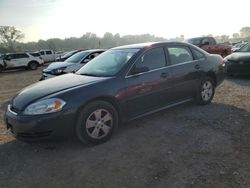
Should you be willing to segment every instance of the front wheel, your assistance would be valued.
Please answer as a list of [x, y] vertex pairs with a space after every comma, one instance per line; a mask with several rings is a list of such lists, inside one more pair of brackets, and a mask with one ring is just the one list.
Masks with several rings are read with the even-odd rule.
[[215, 85], [213, 79], [209, 78], [211, 77], [206, 77], [206, 78], [202, 80], [197, 92], [196, 101], [198, 104], [203, 105], [211, 103], [212, 100], [214, 96], [215, 89]]
[[84, 108], [80, 114], [76, 127], [76, 133], [77, 137], [81, 142], [86, 143], [98, 144], [106, 141], [111, 137], [114, 130], [117, 127], [118, 123], [118, 114], [116, 110], [110, 103], [103, 101], [96, 101], [90, 103], [85, 107]]
[[36, 62], [30, 62], [28, 67], [29, 67], [30, 70], [36, 70], [38, 67], [38, 63]]

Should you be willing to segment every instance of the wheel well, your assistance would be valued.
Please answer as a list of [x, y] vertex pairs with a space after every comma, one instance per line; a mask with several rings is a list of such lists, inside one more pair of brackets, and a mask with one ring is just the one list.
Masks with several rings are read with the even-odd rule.
[[205, 75], [209, 77], [211, 78], [212, 78], [213, 82], [214, 80], [215, 87], [217, 84], [217, 80], [215, 74], [215, 73], [210, 72]]
[[78, 110], [77, 114], [79, 114], [83, 109], [85, 107], [90, 103], [96, 101], [104, 101], [109, 103], [117, 110], [118, 116], [119, 121], [123, 121], [121, 119], [121, 109], [118, 103], [118, 101], [115, 101], [117, 100], [109, 96], [101, 96], [103, 97], [98, 97], [90, 100], [83, 106]]
[[36, 63], [38, 66], [39, 64], [37, 61], [33, 60], [29, 62], [28, 65], [29, 67], [31, 63]]

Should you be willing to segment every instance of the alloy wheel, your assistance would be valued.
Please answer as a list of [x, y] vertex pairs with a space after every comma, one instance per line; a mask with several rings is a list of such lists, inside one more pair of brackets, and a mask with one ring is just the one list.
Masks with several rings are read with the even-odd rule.
[[91, 138], [96, 139], [100, 139], [106, 136], [111, 131], [113, 124], [113, 118], [111, 113], [105, 109], [98, 109], [96, 110], [90, 114], [86, 121], [86, 129], [87, 133]]

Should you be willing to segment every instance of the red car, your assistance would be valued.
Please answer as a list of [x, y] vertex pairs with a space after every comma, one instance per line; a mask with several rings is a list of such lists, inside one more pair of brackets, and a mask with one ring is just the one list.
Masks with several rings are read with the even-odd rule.
[[231, 54], [231, 46], [229, 45], [221, 44], [217, 44], [216, 40], [212, 37], [198, 37], [196, 38], [192, 38], [187, 40], [187, 42], [197, 46], [201, 48], [211, 54], [218, 54], [222, 56], [222, 57], [226, 57], [227, 55]]

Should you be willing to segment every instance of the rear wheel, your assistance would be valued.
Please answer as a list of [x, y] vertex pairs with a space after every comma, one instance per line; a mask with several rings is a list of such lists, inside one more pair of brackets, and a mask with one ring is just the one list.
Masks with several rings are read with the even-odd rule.
[[38, 67], [38, 63], [33, 61], [34, 62], [30, 62], [28, 66], [30, 70], [36, 70]]
[[89, 104], [84, 108], [80, 114], [76, 127], [76, 133], [77, 137], [81, 142], [86, 143], [98, 144], [106, 141], [111, 137], [114, 130], [117, 127], [118, 123], [118, 114], [116, 110], [111, 104], [104, 101], [96, 101]]
[[213, 79], [212, 79], [209, 77], [205, 77], [202, 81], [198, 89], [196, 99], [197, 103], [203, 105], [211, 103], [212, 100], [214, 96], [215, 89], [215, 85]]

